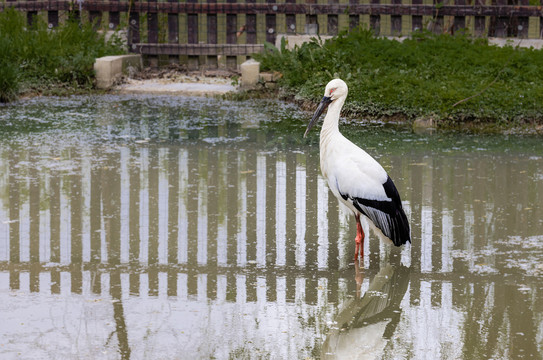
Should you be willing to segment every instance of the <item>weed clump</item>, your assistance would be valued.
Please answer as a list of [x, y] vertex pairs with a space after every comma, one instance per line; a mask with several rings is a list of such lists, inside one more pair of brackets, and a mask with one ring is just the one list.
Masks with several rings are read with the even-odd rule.
[[357, 29], [327, 41], [314, 40], [288, 51], [284, 43], [280, 51], [270, 46], [264, 53], [256, 56], [264, 70], [275, 70], [284, 73], [280, 85], [300, 99], [316, 101], [322, 97], [322, 92], [327, 82], [334, 77], [340, 77], [348, 83], [350, 95], [345, 108], [346, 112], [375, 117], [401, 116], [413, 119], [423, 117], [437, 118], [442, 122], [478, 121], [504, 123], [532, 121], [543, 121], [543, 71], [543, 51], [534, 49], [490, 46], [486, 39], [474, 39], [462, 34], [453, 36], [445, 34], [438, 35], [427, 32], [414, 33], [410, 38], [400, 42], [395, 40], [374, 37], [370, 30]]
[[32, 26], [28, 26], [24, 14], [13, 9], [9, 8], [0, 13], [0, 101], [4, 102], [14, 100], [22, 92], [50, 93], [56, 89], [69, 89], [92, 88], [94, 76], [93, 65], [95, 58], [108, 55], [125, 53], [115, 38], [106, 43], [104, 36], [95, 31], [90, 23], [83, 24], [75, 20], [68, 20], [57, 28], [49, 29], [46, 22], [38, 16], [34, 20]]

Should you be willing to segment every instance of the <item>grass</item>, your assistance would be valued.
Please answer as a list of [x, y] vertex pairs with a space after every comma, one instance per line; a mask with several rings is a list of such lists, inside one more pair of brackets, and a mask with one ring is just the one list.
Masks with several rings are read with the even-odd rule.
[[112, 41], [106, 42], [104, 36], [95, 31], [90, 23], [83, 24], [74, 20], [68, 20], [53, 30], [48, 29], [47, 24], [42, 18], [36, 17], [32, 26], [28, 27], [25, 14], [10, 8], [0, 13], [0, 101], [5, 102], [14, 100], [22, 93], [29, 92], [51, 94], [57, 93], [63, 89], [78, 90], [92, 88], [94, 77], [93, 64], [96, 58], [106, 55], [120, 54], [124, 53], [117, 38], [113, 37]]
[[[280, 83], [285, 90], [302, 100], [318, 101], [322, 96], [326, 83], [334, 77], [339, 77], [345, 80], [349, 86], [349, 96], [344, 113], [353, 113], [376, 118], [399, 116], [410, 119], [423, 118], [432, 118], [442, 123], [480, 122], [511, 125], [529, 122], [543, 123], [543, 51], [533, 49], [489, 46], [486, 39], [474, 39], [464, 35], [436, 35], [428, 32], [416, 33], [404, 42], [374, 37], [371, 31], [358, 29], [324, 42], [316, 40], [288, 51], [283, 44], [281, 51], [269, 46], [266, 52], [255, 57], [260, 61], [262, 70], [275, 70], [284, 73]], [[458, 101], [474, 96], [455, 106]]]

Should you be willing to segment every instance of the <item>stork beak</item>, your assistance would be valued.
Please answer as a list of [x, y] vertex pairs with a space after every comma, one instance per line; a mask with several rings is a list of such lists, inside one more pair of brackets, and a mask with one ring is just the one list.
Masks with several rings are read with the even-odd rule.
[[324, 96], [321, 101], [308, 125], [308, 126], [304, 134], [304, 138], [305, 138], [311, 129], [316, 123], [318, 119], [320, 116], [332, 101], [331, 97]]

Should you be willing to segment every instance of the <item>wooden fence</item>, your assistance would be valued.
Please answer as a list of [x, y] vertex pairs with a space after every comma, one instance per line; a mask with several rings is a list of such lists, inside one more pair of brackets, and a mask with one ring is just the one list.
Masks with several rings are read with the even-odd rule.
[[96, 22], [97, 26], [112, 29], [128, 29], [127, 40], [130, 51], [147, 55], [151, 62], [157, 61], [159, 57], [168, 61], [184, 61], [195, 67], [205, 64], [210, 67], [221, 65], [233, 66], [252, 54], [263, 50], [265, 42], [275, 43], [276, 34], [300, 34], [310, 32], [326, 35], [334, 35], [343, 30], [361, 26], [371, 27], [377, 35], [401, 36], [425, 27], [436, 32], [453, 33], [463, 28], [476, 36], [541, 38], [543, 33], [543, 7], [530, 5], [529, 0], [473, 0], [470, 4], [465, 0], [447, 0], [441, 3], [434, 0], [412, 0], [408, 5], [399, 0], [327, 0], [318, 3], [314, 0], [286, 0], [279, 2], [272, 0], [262, 3], [251, 0], [241, 3], [235, 0], [199, 2], [195, 0], [139, 1], [59, 0], [43, 1], [39, 0], [11, 1], [0, 3], [0, 10], [11, 7], [27, 12], [29, 23], [39, 13], [46, 13], [50, 27], [55, 27], [67, 13]]

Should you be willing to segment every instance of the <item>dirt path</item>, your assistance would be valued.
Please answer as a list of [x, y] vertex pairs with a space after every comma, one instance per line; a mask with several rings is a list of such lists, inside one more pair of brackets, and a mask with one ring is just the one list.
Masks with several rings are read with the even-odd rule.
[[142, 71], [123, 78], [121, 83], [112, 90], [117, 93], [128, 94], [162, 94], [192, 96], [210, 96], [221, 95], [238, 90], [237, 81], [239, 74], [234, 71], [219, 69], [188, 72], [183, 66], [177, 65], [172, 65], [158, 69], [147, 68]]

